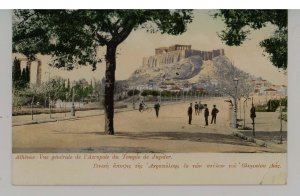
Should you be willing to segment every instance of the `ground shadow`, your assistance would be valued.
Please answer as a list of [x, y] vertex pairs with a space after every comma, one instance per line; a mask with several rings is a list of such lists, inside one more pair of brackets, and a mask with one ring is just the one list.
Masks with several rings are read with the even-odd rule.
[[[287, 131], [282, 131], [282, 133], [279, 131], [255, 131], [255, 138], [258, 139], [269, 141], [274, 140], [280, 140], [281, 134], [283, 139], [285, 142], [287, 139]], [[249, 136], [253, 137], [253, 131], [251, 130], [241, 130], [240, 132], [247, 136]]]
[[117, 137], [122, 138], [137, 140], [150, 140], [148, 139], [156, 140], [182, 140], [196, 142], [216, 143], [221, 144], [239, 145], [248, 146], [253, 146], [253, 144], [242, 140], [238, 138], [233, 135], [220, 134], [214, 133], [207, 133], [187, 132], [117, 132], [116, 135]]
[[52, 130], [52, 133], [55, 134], [67, 134], [65, 135], [69, 134], [76, 135], [76, 134], [89, 135], [108, 135], [103, 132], [95, 132], [97, 131], [93, 132], [70, 132], [62, 131]]
[[12, 153], [160, 153], [163, 151], [154, 151], [150, 149], [142, 147], [128, 147], [124, 146], [120, 147], [103, 146], [101, 147], [97, 147], [77, 148], [14, 148], [12, 149]]

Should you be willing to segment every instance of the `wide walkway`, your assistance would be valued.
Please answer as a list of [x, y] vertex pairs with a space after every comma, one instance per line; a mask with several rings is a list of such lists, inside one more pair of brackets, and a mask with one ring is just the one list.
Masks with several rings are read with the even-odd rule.
[[172, 152], [176, 153], [197, 152], [283, 152], [272, 148], [261, 147], [249, 142], [244, 141], [232, 135], [232, 130], [229, 126], [228, 107], [228, 103], [224, 102], [224, 98], [205, 100], [210, 110], [215, 103], [220, 111], [217, 118], [217, 125], [204, 126], [204, 118], [202, 113], [198, 116], [193, 115], [192, 125], [188, 125], [187, 109], [190, 102], [166, 105], [161, 107], [159, 118], [156, 118], [154, 110], [151, 112], [127, 111], [116, 113], [114, 118], [115, 132], [115, 136], [104, 135], [104, 115], [99, 115], [54, 122], [17, 126], [13, 126], [13, 152], [94, 152]]

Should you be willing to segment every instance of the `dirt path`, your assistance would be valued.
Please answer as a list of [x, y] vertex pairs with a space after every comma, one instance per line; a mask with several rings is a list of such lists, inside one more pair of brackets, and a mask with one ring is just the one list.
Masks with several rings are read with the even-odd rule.
[[115, 129], [116, 135], [112, 136], [104, 135], [104, 116], [102, 115], [64, 121], [20, 126], [13, 127], [13, 152], [112, 152], [176, 152], [180, 153], [187, 152], [276, 152], [276, 150], [259, 146], [242, 140], [232, 135], [232, 131], [229, 127], [228, 108], [228, 104], [224, 102], [224, 98], [205, 101], [210, 109], [215, 103], [220, 111], [217, 118], [217, 124], [205, 127], [203, 113], [198, 116], [193, 115], [192, 125], [188, 125], [187, 110], [189, 102], [162, 106], [160, 112], [159, 118], [155, 118], [155, 111], [149, 112], [128, 111], [115, 114]]

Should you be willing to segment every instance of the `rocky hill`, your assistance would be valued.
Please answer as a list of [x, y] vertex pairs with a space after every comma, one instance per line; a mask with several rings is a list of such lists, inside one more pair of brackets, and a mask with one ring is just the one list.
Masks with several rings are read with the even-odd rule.
[[134, 71], [134, 73], [130, 76], [128, 80], [129, 84], [135, 85], [144, 84], [151, 80], [155, 83], [160, 83], [165, 79], [169, 79], [175, 81], [181, 82], [183, 81], [196, 82], [200, 80], [208, 77], [210, 78], [214, 78], [214, 70], [220, 68], [221, 63], [225, 69], [231, 65], [230, 60], [225, 56], [221, 56], [214, 58], [211, 60], [203, 61], [199, 55], [195, 55], [190, 57], [183, 59], [179, 62], [155, 67], [143, 66]]
[[128, 82], [138, 84], [142, 84], [148, 82], [149, 80], [153, 80], [155, 82], [159, 82], [163, 80], [163, 79], [180, 80], [189, 80], [195, 78], [202, 71], [203, 63], [203, 62], [200, 56], [196, 55], [181, 60], [181, 61], [175, 63], [164, 65], [163, 65], [156, 67], [142, 66], [138, 69], [134, 71], [134, 72], [128, 80]]

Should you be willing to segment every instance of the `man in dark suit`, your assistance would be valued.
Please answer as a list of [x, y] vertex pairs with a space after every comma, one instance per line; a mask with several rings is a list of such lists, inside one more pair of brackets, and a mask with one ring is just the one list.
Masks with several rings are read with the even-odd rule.
[[211, 124], [214, 122], [215, 125], [216, 123], [216, 118], [217, 114], [219, 111], [216, 107], [216, 105], [213, 105], [213, 108], [211, 114], [212, 115]]
[[158, 119], [159, 113], [160, 105], [158, 101], [157, 100], [154, 106], [154, 108], [156, 112], [156, 116]]
[[205, 109], [204, 110], [205, 124], [207, 126], [208, 126], [208, 122], [209, 110], [207, 106], [207, 104], [205, 104], [204, 107]]
[[192, 118], [193, 109], [192, 108], [192, 103], [190, 103], [190, 105], [188, 109], [188, 112], [187, 112], [189, 120], [189, 124], [191, 124]]

